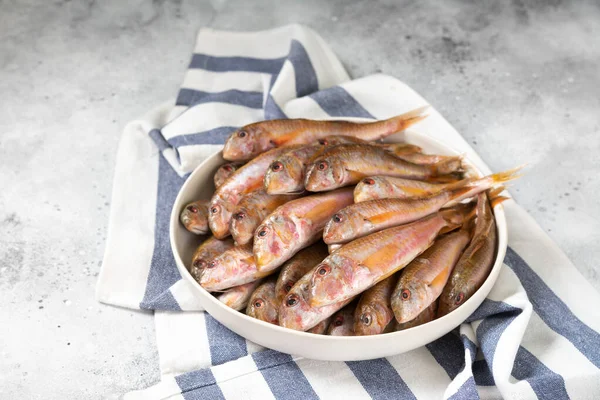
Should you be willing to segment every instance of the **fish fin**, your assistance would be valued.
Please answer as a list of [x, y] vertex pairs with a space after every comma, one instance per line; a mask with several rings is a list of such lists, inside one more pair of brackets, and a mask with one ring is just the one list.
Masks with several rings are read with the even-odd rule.
[[468, 219], [469, 214], [471, 213], [474, 207], [469, 203], [464, 204], [460, 203], [452, 208], [445, 209], [439, 212], [442, 217], [446, 221], [448, 225], [440, 230], [440, 234], [447, 233], [459, 228], [463, 226], [463, 225]]
[[512, 169], [494, 174], [493, 174], [486, 178], [490, 179], [492, 183], [490, 186], [494, 186], [500, 184], [520, 178], [523, 174], [516, 174], [524, 168], [528, 164], [524, 164]]
[[368, 218], [368, 221], [375, 225], [383, 223], [386, 221], [390, 221], [388, 220], [395, 215], [397, 215], [397, 211], [388, 211]]
[[463, 180], [463, 176], [462, 172], [454, 172], [447, 174], [436, 175], [435, 164], [430, 166], [432, 176], [428, 177], [423, 180], [429, 183], [457, 183], [462, 180]]
[[[473, 195], [499, 185], [503, 185], [507, 182], [520, 178], [522, 175], [517, 174], [525, 165], [525, 164], [518, 167], [498, 173], [475, 179], [473, 178], [468, 178], [464, 180], [465, 182], [464, 186], [471, 188]], [[452, 190], [462, 186], [461, 182], [458, 182], [451, 187]]]
[[510, 199], [510, 197], [506, 196], [501, 196], [501, 193], [506, 189], [504, 185], [500, 186], [489, 190], [487, 195], [492, 209], [499, 204], [505, 201]]
[[362, 172], [346, 168], [345, 170], [347, 173], [349, 178], [353, 181], [359, 181], [363, 178], [367, 176]]
[[447, 281], [450, 274], [447, 270], [452, 269], [454, 265], [447, 265], [429, 284], [429, 286], [432, 286], [436, 288], [442, 289], [445, 285]]
[[400, 115], [390, 118], [386, 122], [396, 123], [396, 126], [394, 132], [400, 132], [417, 123], [428, 117], [428, 115], [426, 112], [431, 106], [427, 105], [412, 110]]
[[387, 152], [396, 156], [402, 155], [422, 152], [422, 148], [418, 146], [410, 144], [404, 143], [395, 143], [393, 144], [386, 144], [382, 146]]
[[449, 157], [443, 160], [436, 163], [431, 166], [434, 172], [434, 175], [445, 175], [463, 171], [463, 164], [464, 154], [459, 156]]
[[504, 185], [501, 185], [494, 188], [488, 190], [487, 194], [490, 201], [494, 198], [499, 196], [506, 188]]

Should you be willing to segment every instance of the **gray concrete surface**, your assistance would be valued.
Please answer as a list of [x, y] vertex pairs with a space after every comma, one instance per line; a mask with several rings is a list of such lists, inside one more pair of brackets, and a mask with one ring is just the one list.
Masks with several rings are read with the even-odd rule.
[[428, 99], [465, 136], [495, 171], [530, 162], [526, 176], [512, 186], [514, 194], [596, 288], [600, 288], [600, 199], [600, 112], [600, 45], [600, 8], [597, 2], [579, 2], [514, 0], [510, 2], [408, 1], [162, 1], [0, 1], [0, 398], [88, 399], [113, 398], [126, 391], [147, 386], [160, 377], [151, 315], [98, 305], [92, 298], [104, 245], [115, 156], [120, 133], [126, 122], [175, 94], [190, 55], [196, 30], [202, 26], [239, 30], [263, 29], [294, 22], [312, 25], [329, 43], [354, 77], [381, 71], [402, 79]]

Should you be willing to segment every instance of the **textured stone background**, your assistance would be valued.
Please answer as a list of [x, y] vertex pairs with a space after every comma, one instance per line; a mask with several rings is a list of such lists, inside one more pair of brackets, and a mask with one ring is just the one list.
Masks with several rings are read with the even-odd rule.
[[461, 132], [495, 171], [529, 162], [527, 175], [513, 185], [513, 194], [567, 254], [596, 288], [600, 288], [600, 200], [600, 76], [597, 69], [600, 64], [600, 8], [597, 2], [524, 0], [479, 4], [457, 1], [245, 1], [50, 1], [0, 1], [0, 398], [88, 399], [113, 398], [130, 389], [146, 387], [159, 379], [153, 324], [150, 315], [96, 304], [93, 294], [104, 246], [115, 154], [124, 123], [174, 95], [187, 65], [197, 29], [202, 26], [238, 30], [259, 30], [296, 22], [314, 27], [332, 47], [354, 77], [381, 72], [401, 78], [431, 102]]

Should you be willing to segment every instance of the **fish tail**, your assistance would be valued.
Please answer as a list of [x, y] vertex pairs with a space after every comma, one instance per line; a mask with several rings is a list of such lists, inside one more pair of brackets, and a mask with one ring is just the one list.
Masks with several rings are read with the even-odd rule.
[[468, 215], [472, 208], [473, 208], [471, 204], [460, 204], [455, 207], [443, 210], [439, 212], [442, 218], [446, 221], [447, 225], [440, 231], [440, 234], [449, 232], [462, 227], [465, 222]]
[[427, 106], [420, 107], [403, 114], [388, 119], [388, 122], [392, 122], [396, 125], [396, 129], [393, 133], [402, 131], [426, 118], [429, 115], [424, 112], [429, 108], [429, 105], [425, 105]]
[[449, 157], [432, 165], [433, 175], [445, 175], [462, 172], [464, 170], [463, 165], [464, 154], [459, 156], [455, 156]]
[[510, 197], [506, 196], [501, 196], [501, 193], [506, 189], [504, 185], [502, 185], [495, 188], [489, 190], [487, 195], [492, 209], [499, 204], [505, 201], [510, 199]]
[[487, 179], [491, 181], [490, 187], [520, 178], [523, 174], [516, 174], [520, 171], [527, 165], [524, 164], [512, 169], [491, 175], [482, 179]]
[[[470, 188], [471, 192], [470, 195], [473, 195], [480, 193], [489, 189], [513, 180], [520, 178], [523, 175], [517, 174], [525, 165], [523, 165], [518, 167], [505, 171], [476, 179], [470, 178], [464, 180], [465, 184], [463, 185], [459, 182], [452, 186], [450, 189], [455, 190], [464, 186]], [[469, 195], [463, 194], [462, 199], [468, 197]], [[452, 203], [445, 205], [447, 206], [452, 205]], [[460, 201], [460, 197], [459, 199], [455, 201]]]

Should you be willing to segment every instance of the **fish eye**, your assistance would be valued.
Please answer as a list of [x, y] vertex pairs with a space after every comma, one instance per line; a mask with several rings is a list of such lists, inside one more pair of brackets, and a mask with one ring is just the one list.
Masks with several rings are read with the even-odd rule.
[[246, 131], [242, 130], [238, 132], [238, 137], [242, 138], [246, 137], [247, 133]]
[[411, 294], [410, 290], [406, 289], [403, 289], [401, 292], [401, 296], [403, 300], [408, 300], [410, 298]]
[[213, 268], [217, 266], [217, 262], [213, 260], [213, 262], [212, 260], [209, 264], [208, 262], [207, 268]]
[[212, 214], [215, 214], [219, 212], [220, 208], [218, 205], [213, 205], [210, 210]]
[[370, 313], [363, 313], [360, 317], [360, 321], [365, 325], [369, 326], [371, 324], [372, 320]]
[[261, 299], [256, 299], [254, 303], [254, 307], [256, 308], [260, 308], [264, 305], [264, 301]]
[[197, 259], [193, 262], [193, 266], [197, 268], [202, 268], [206, 267], [206, 263], [204, 259]]
[[464, 299], [464, 293], [462, 292], [460, 292], [456, 295], [455, 300], [455, 304], [461, 304]]
[[375, 183], [375, 181], [371, 178], [365, 178], [363, 181], [364, 184], [370, 185], [374, 185]]
[[284, 290], [286, 293], [290, 291], [292, 289], [293, 285], [293, 283], [291, 282], [287, 282], [284, 286]]
[[325, 276], [326, 275], [330, 272], [331, 268], [327, 265], [326, 264], [322, 264], [317, 270], [317, 274], [321, 276]]
[[187, 207], [187, 210], [193, 213], [198, 213], [199, 210], [198, 209], [196, 206], [191, 205]]
[[319, 139], [318, 142], [321, 145], [328, 145], [328, 140], [326, 139]]
[[299, 299], [297, 295], [293, 294], [292, 294], [288, 296], [285, 302], [285, 305], [288, 307], [292, 307], [296, 306], [299, 302]]
[[244, 219], [246, 215], [244, 212], [239, 212], [235, 214], [234, 214], [233, 218], [238, 221]]
[[334, 326], [338, 327], [342, 325], [344, 322], [344, 317], [340, 315], [341, 316], [337, 316], [333, 322]]
[[274, 161], [271, 166], [271, 170], [275, 172], [281, 171], [283, 168], [283, 164], [281, 162], [277, 161]]
[[341, 214], [340, 213], [336, 213], [338, 214], [335, 214], [332, 218], [333, 221], [337, 223], [339, 223], [343, 221], [343, 218]]
[[268, 228], [267, 226], [263, 226], [258, 232], [258, 236], [260, 237], [264, 237], [266, 236], [268, 232]]
[[318, 164], [318, 169], [322, 171], [327, 169], [329, 166], [327, 162], [325, 161], [320, 161]]
[[228, 172], [232, 171], [233, 167], [229, 164], [227, 164], [223, 166], [223, 169]]

